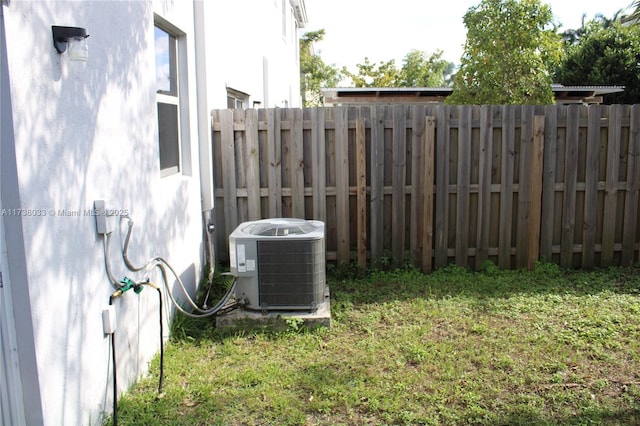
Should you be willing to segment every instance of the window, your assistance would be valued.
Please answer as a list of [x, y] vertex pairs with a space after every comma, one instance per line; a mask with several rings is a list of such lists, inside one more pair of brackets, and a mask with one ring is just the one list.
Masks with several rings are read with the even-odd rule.
[[297, 20], [293, 19], [294, 23], [295, 24], [293, 34], [294, 48], [295, 54], [296, 64], [299, 64], [300, 60], [300, 51], [299, 53], [300, 48], [299, 41], [298, 32], [299, 28]]
[[156, 86], [156, 95], [158, 119], [160, 168], [161, 176], [167, 176], [180, 172], [181, 161], [180, 148], [180, 103], [178, 77], [177, 50], [178, 45], [176, 36], [157, 26], [155, 30]]
[[287, 4], [288, 0], [282, 0], [282, 11], [281, 9], [282, 17], [282, 35], [286, 42], [287, 38], [287, 15], [289, 11]]
[[229, 88], [227, 88], [227, 109], [242, 109], [248, 106], [249, 95], [243, 92]]

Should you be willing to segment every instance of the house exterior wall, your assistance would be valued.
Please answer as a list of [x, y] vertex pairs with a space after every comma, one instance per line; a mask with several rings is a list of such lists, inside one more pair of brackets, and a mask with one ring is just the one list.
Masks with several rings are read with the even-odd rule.
[[[227, 108], [226, 98], [227, 88], [235, 89], [249, 95], [249, 103], [244, 107], [253, 107], [253, 102], [260, 102], [259, 107], [301, 107], [301, 99], [299, 81], [299, 58], [298, 31], [290, 0], [236, 0], [217, 2], [204, 2], [203, 18], [206, 28], [207, 70], [208, 100], [211, 109]], [[305, 24], [297, 23], [300, 28]]]
[[[165, 257], [179, 273], [192, 293], [202, 270], [202, 228], [199, 173], [193, 2], [136, 0], [124, 2], [11, 0], [2, 4], [6, 45], [2, 100], [2, 208], [10, 212], [2, 217], [7, 250], [2, 272], [13, 300], [21, 381], [27, 424], [99, 424], [102, 412], [111, 413], [110, 339], [103, 334], [101, 314], [114, 290], [106, 274], [102, 237], [96, 233], [95, 217], [85, 214], [97, 199], [106, 199], [110, 208], [127, 210], [136, 224], [130, 246], [130, 257], [136, 265], [155, 255]], [[186, 94], [183, 106], [190, 150], [184, 150], [188, 173], [160, 178], [155, 86], [154, 25], [154, 16], [165, 19], [184, 33]], [[155, 291], [145, 290], [139, 296], [130, 291], [115, 301], [118, 327], [116, 333], [119, 391], [123, 391], [147, 369], [147, 363], [159, 349], [158, 302]], [[70, 62], [66, 54], [58, 55], [52, 44], [51, 25], [78, 26], [88, 29], [89, 60], [85, 63]], [[126, 271], [120, 253], [126, 229], [126, 220], [120, 220], [112, 237], [111, 264], [116, 277], [146, 278], [145, 274]], [[157, 272], [149, 275], [153, 281], [161, 282]]]

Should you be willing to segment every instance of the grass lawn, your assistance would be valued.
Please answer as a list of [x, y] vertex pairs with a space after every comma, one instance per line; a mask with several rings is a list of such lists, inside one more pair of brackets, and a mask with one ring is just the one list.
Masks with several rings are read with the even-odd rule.
[[640, 268], [590, 271], [565, 271], [552, 264], [541, 264], [532, 272], [499, 270], [491, 265], [476, 274], [456, 267], [447, 267], [427, 276], [411, 269], [389, 272], [374, 272], [355, 278], [345, 273], [331, 273], [329, 282], [332, 293], [332, 328], [306, 332], [293, 322], [286, 332], [241, 331], [225, 334], [215, 329], [212, 321], [177, 319], [165, 355], [164, 396], [157, 398], [158, 358], [151, 363], [151, 376], [142, 380], [119, 400], [119, 425], [306, 425], [539, 424], [640, 424]]

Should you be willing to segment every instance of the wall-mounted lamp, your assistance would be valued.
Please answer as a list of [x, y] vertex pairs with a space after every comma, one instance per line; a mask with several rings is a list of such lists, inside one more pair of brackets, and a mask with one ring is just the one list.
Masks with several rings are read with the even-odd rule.
[[88, 58], [88, 46], [85, 39], [90, 35], [86, 35], [86, 29], [77, 27], [52, 26], [53, 42], [55, 48], [58, 53], [61, 54], [67, 50], [67, 44], [69, 48], [68, 54], [70, 60], [77, 61], [86, 62]]

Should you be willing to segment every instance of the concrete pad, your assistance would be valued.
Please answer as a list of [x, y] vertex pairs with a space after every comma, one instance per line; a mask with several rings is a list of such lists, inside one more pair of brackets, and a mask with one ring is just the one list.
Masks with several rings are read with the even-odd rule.
[[249, 330], [262, 329], [273, 331], [283, 331], [294, 327], [312, 329], [323, 327], [330, 328], [331, 324], [331, 318], [329, 297], [314, 311], [269, 311], [263, 312], [259, 311], [245, 310], [241, 308], [234, 310], [228, 313], [216, 316], [216, 327], [228, 329], [245, 329]]

